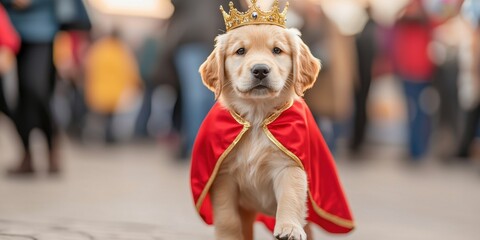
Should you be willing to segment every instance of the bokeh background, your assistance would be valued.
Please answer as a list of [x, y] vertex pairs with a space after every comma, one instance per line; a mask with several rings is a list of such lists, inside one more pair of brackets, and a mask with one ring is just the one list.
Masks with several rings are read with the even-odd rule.
[[[189, 165], [191, 148], [198, 128], [214, 101], [214, 95], [202, 85], [197, 69], [212, 50], [215, 36], [224, 33], [223, 19], [218, 9], [220, 4], [228, 8], [227, 0], [0, 0], [0, 239], [213, 239], [213, 228], [205, 225], [196, 214], [189, 188]], [[305, 97], [334, 156], [356, 220], [356, 229], [346, 236], [334, 236], [315, 228], [315, 239], [480, 239], [480, 179], [478, 129], [480, 114], [480, 0], [291, 0], [287, 26], [300, 29], [313, 54], [321, 59], [323, 68], [314, 88], [308, 91]], [[273, 239], [263, 226], [256, 224], [256, 239]], [[234, 5], [245, 10], [250, 1], [236, 0]], [[262, 6], [269, 6], [273, 0], [258, 0]]]

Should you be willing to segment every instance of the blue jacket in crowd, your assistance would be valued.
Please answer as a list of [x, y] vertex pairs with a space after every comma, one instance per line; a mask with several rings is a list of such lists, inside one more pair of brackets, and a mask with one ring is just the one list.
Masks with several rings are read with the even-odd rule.
[[24, 9], [15, 9], [12, 4], [15, 0], [0, 0], [0, 1], [5, 7], [13, 24], [24, 42], [35, 43], [43, 43], [52, 42], [59, 27], [55, 12], [55, 0], [30, 0], [31, 4]]

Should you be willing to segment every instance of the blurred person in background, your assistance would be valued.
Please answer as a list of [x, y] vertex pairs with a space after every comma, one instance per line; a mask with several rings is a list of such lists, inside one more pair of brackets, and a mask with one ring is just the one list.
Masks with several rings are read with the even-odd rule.
[[410, 155], [413, 159], [420, 159], [426, 154], [428, 149], [431, 130], [431, 120], [428, 110], [425, 105], [426, 91], [431, 85], [432, 76], [434, 72], [434, 65], [428, 53], [428, 46], [432, 39], [432, 26], [420, 0], [412, 0], [406, 7], [402, 17], [401, 16], [393, 27], [392, 52], [393, 64], [396, 74], [402, 81], [407, 102], [408, 116], [409, 149]]
[[[479, 53], [475, 53], [473, 48], [476, 22], [479, 20], [468, 19], [466, 9], [471, 9], [470, 1], [466, 1], [463, 6], [464, 11], [455, 11], [449, 14], [453, 16], [441, 21], [440, 25], [434, 29], [433, 34], [434, 41], [432, 45], [434, 60], [437, 66], [434, 78], [434, 85], [438, 91], [440, 102], [437, 118], [438, 117], [435, 142], [436, 149], [440, 156], [447, 157], [445, 160], [449, 161], [454, 152], [458, 150], [458, 144], [462, 133], [461, 128], [462, 112], [462, 108], [469, 109], [471, 106], [460, 105], [461, 102], [459, 98], [471, 98], [471, 87], [470, 81], [477, 78], [475, 73], [477, 68], [474, 55]], [[446, 8], [455, 9], [457, 4], [461, 4], [461, 0], [439, 3], [438, 1], [428, 0], [427, 8], [433, 9], [441, 7]], [[467, 92], [459, 93], [460, 87], [468, 87]], [[435, 17], [435, 11], [430, 10]]]
[[54, 61], [59, 81], [56, 88], [53, 101], [54, 117], [60, 126], [67, 129], [71, 136], [78, 138], [82, 136], [82, 131], [85, 124], [85, 117], [87, 110], [85, 105], [83, 93], [84, 71], [84, 61], [86, 53], [90, 43], [90, 31], [92, 26], [85, 6], [83, 0], [55, 0], [55, 8], [56, 16], [60, 24], [60, 31], [57, 35], [54, 42]]
[[139, 69], [145, 88], [142, 103], [135, 124], [135, 133], [136, 137], [143, 138], [153, 137], [172, 145], [175, 148], [178, 144], [179, 139], [173, 127], [174, 113], [175, 106], [177, 99], [177, 92], [173, 84], [159, 81], [157, 80], [168, 78], [165, 74], [164, 69], [158, 66], [167, 51], [167, 47], [168, 38], [165, 34], [163, 22], [159, 27], [158, 31], [147, 37], [138, 51], [136, 55], [139, 63]]
[[[351, 98], [355, 74], [356, 74], [355, 44], [353, 35], [342, 32], [342, 22], [336, 21], [335, 16], [330, 14], [344, 15], [350, 6], [343, 2], [339, 3], [334, 1], [300, 1], [292, 4], [294, 8], [304, 20], [303, 28], [301, 28], [302, 36], [306, 44], [310, 47], [312, 54], [320, 59], [322, 64], [322, 68], [319, 74], [317, 81], [311, 89], [305, 93], [305, 99], [316, 119], [320, 129], [331, 151], [335, 153], [337, 139], [341, 136], [342, 127], [345, 122], [350, 116], [352, 99]], [[357, 4], [348, 2], [348, 4], [353, 4], [354, 9], [358, 11]], [[357, 15], [349, 17], [356, 19]]]
[[366, 11], [368, 15], [368, 20], [361, 32], [355, 36], [355, 44], [356, 48], [358, 77], [354, 87], [354, 111], [352, 135], [350, 141], [350, 150], [353, 152], [358, 152], [365, 137], [366, 128], [368, 123], [367, 112], [367, 103], [368, 95], [373, 75], [372, 77], [373, 64], [376, 56], [377, 48], [377, 44], [376, 35], [377, 25], [373, 19], [371, 14], [371, 7], [367, 1]]
[[457, 85], [459, 70], [459, 47], [464, 38], [468, 37], [469, 30], [461, 16], [456, 16], [438, 26], [433, 32], [433, 41], [431, 45], [433, 51], [434, 61], [436, 65], [436, 69], [433, 78], [433, 85], [438, 92], [439, 98], [439, 107], [436, 115], [435, 138], [433, 141], [436, 148], [432, 149], [442, 156], [447, 156], [451, 155], [455, 148], [459, 139], [461, 109], [460, 108], [458, 98], [458, 89]]
[[104, 139], [106, 143], [113, 143], [117, 140], [115, 134], [113, 123], [114, 116], [119, 113], [131, 110], [133, 101], [140, 93], [142, 87], [137, 63], [133, 54], [129, 48], [120, 38], [118, 30], [114, 29], [109, 35], [93, 43], [87, 54], [85, 62], [85, 98], [87, 106], [91, 112], [104, 118], [105, 122], [105, 132]]
[[150, 36], [145, 39], [142, 46], [136, 55], [139, 64], [139, 72], [143, 81], [145, 88], [143, 98], [142, 105], [136, 120], [135, 129], [135, 134], [139, 137], [143, 138], [149, 136], [148, 127], [148, 123], [151, 115], [152, 107], [152, 96], [155, 89], [154, 82], [155, 69], [158, 63], [159, 53], [159, 41], [157, 37]]
[[[430, 137], [432, 130], [432, 121], [431, 116], [435, 110], [432, 100], [436, 94], [432, 87], [432, 82], [436, 68], [430, 48], [430, 45], [433, 39], [433, 31], [435, 27], [449, 19], [457, 13], [462, 1], [458, 0], [443, 1], [437, 0], [431, 1], [411, 0], [405, 8], [403, 14], [397, 21], [394, 26], [393, 31], [392, 55], [394, 68], [396, 74], [402, 81], [407, 102], [408, 115], [409, 145], [410, 156], [415, 160], [419, 160], [427, 154], [430, 142]], [[442, 15], [436, 13], [441, 11]]]
[[12, 174], [27, 174], [33, 172], [32, 156], [30, 150], [30, 144], [29, 137], [32, 129], [39, 128], [45, 135], [48, 146], [48, 169], [49, 173], [57, 173], [59, 170], [59, 164], [55, 124], [53, 120], [51, 111], [50, 104], [55, 82], [55, 71], [53, 61], [53, 39], [59, 27], [56, 17], [54, 0], [0, 0], [7, 10], [13, 24], [19, 33], [22, 40], [20, 52], [17, 57], [17, 62], [19, 94], [18, 105], [13, 117], [18, 132], [21, 138], [23, 146], [23, 156], [18, 166], [8, 171]]
[[[219, 4], [228, 4], [229, 1], [224, 1], [198, 0], [194, 1], [188, 0], [172, 0], [176, 10], [170, 20], [170, 25], [167, 31], [167, 37], [168, 39], [167, 48], [169, 52], [165, 54], [166, 62], [160, 66], [163, 78], [167, 77], [172, 79], [160, 80], [163, 82], [173, 82], [173, 84], [179, 86], [181, 108], [180, 127], [182, 138], [181, 152], [179, 157], [183, 159], [189, 156], [195, 138], [198, 130], [204, 118], [210, 109], [214, 102], [214, 95], [203, 84], [198, 71], [199, 67], [205, 60], [213, 49], [213, 41], [216, 36], [221, 33], [219, 30], [224, 28], [224, 22], [221, 15], [218, 12]], [[234, 3], [239, 5], [239, 1], [233, 1]]]
[[55, 116], [60, 125], [66, 128], [68, 133], [75, 138], [81, 138], [83, 129], [85, 126], [85, 116], [87, 111], [84, 99], [84, 61], [90, 40], [89, 31], [73, 30], [75, 31], [62, 31], [57, 34], [54, 44], [54, 60], [58, 75], [58, 79], [62, 80], [58, 82], [54, 99]]
[[471, 148], [475, 138], [478, 134], [478, 129], [480, 117], [480, 1], [472, 0], [467, 0], [464, 4], [462, 14], [463, 19], [467, 27], [468, 35], [461, 39], [460, 56], [460, 69], [458, 86], [460, 106], [465, 113], [465, 121], [460, 141], [457, 147], [456, 157], [465, 160], [471, 156]]
[[168, 38], [165, 34], [163, 22], [157, 31], [146, 38], [136, 55], [139, 65], [139, 69], [145, 88], [142, 103], [135, 124], [135, 133], [136, 137], [143, 138], [153, 137], [165, 142], [174, 148], [178, 146], [179, 137], [174, 126], [175, 106], [178, 98], [173, 78], [166, 69], [158, 66], [164, 66], [166, 52], [170, 52], [167, 48]]
[[12, 70], [14, 65], [15, 57], [16, 52], [18, 52], [20, 45], [20, 40], [18, 35], [12, 25], [5, 10], [0, 3], [0, 112], [1, 112], [10, 117], [10, 111], [8, 106], [4, 95], [3, 84], [3, 75]]

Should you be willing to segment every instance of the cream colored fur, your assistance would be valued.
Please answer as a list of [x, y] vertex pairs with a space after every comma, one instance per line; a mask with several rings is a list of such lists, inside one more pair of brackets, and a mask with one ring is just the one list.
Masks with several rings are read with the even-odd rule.
[[[251, 124], [250, 128], [224, 161], [210, 191], [213, 204], [216, 240], [244, 240], [253, 238], [252, 226], [257, 212], [277, 217], [274, 235], [278, 239], [307, 240], [305, 229], [307, 209], [306, 205], [308, 184], [306, 174], [300, 167], [269, 140], [263, 130], [263, 121], [282, 107], [303, 95], [304, 91], [313, 85], [320, 69], [320, 62], [312, 56], [307, 46], [301, 40], [297, 29], [285, 29], [277, 26], [263, 25], [253, 25], [237, 28], [217, 37], [215, 49], [200, 68], [200, 72], [205, 85], [213, 91], [222, 105], [232, 111], [236, 112]], [[271, 68], [266, 83], [267, 89], [255, 89], [252, 74], [252, 67], [256, 64], [266, 64]], [[236, 54], [239, 48], [245, 48], [245, 55]], [[272, 53], [275, 46], [283, 51], [279, 54]]]

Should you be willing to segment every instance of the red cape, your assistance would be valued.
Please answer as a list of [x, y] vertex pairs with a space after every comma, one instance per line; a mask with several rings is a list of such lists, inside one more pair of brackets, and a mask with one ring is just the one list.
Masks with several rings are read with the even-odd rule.
[[[303, 100], [297, 100], [290, 106], [277, 112], [264, 121], [264, 132], [276, 146], [306, 171], [309, 185], [308, 210], [308, 221], [319, 225], [329, 232], [334, 233], [347, 233], [354, 228], [353, 218], [337, 175], [337, 171], [334, 160], [322, 136], [310, 111]], [[209, 190], [224, 159], [235, 146], [251, 125], [235, 113], [229, 111], [217, 102], [212, 108], [202, 124], [196, 139], [193, 149], [191, 171], [191, 188], [196, 208], [203, 220], [208, 224], [213, 224], [213, 211], [209, 194]], [[259, 215], [257, 219], [263, 222], [272, 231], [276, 222], [273, 217]]]

